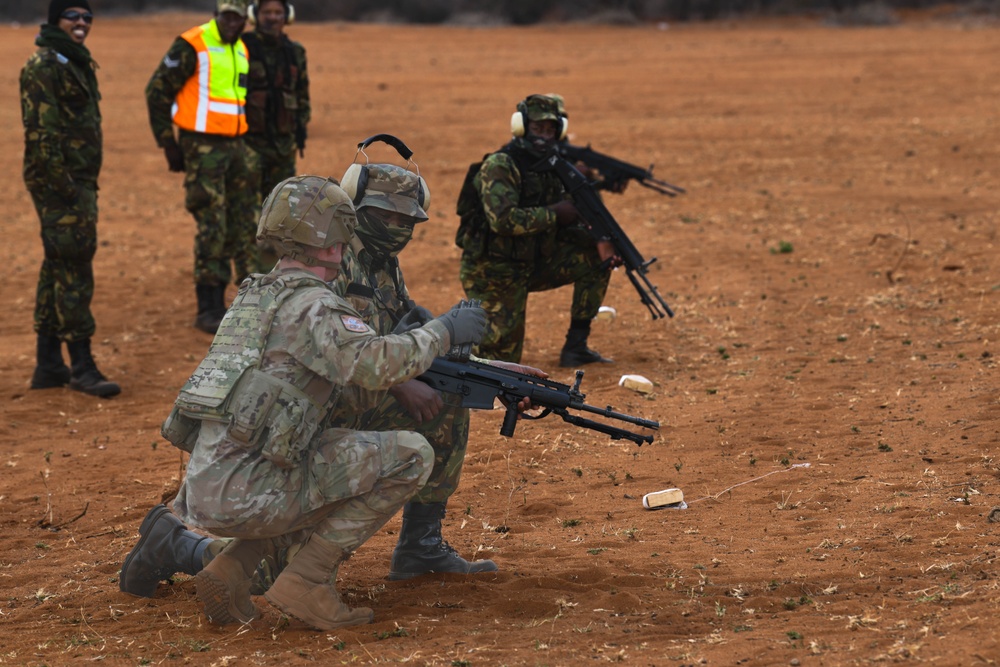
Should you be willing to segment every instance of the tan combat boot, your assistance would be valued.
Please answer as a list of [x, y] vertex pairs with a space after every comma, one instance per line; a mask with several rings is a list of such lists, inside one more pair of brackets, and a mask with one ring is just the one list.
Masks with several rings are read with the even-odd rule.
[[266, 599], [284, 613], [298, 619], [319, 630], [327, 630], [372, 622], [374, 612], [369, 608], [351, 608], [343, 603], [335, 587], [338, 566], [349, 556], [339, 546], [314, 534], [276, 579], [271, 587], [265, 594]]
[[261, 560], [273, 554], [274, 544], [272, 540], [249, 540], [235, 539], [196, 575], [198, 599], [202, 602], [210, 622], [219, 625], [235, 623], [248, 623], [259, 617], [259, 611], [250, 598], [251, 577]]

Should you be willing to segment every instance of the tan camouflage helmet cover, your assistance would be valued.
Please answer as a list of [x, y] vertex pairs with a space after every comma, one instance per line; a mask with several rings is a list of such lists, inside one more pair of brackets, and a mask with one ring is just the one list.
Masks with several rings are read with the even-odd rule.
[[323, 177], [306, 175], [289, 178], [279, 183], [264, 202], [257, 232], [257, 239], [273, 241], [278, 247], [279, 254], [295, 256], [294, 247], [308, 247], [328, 248], [337, 243], [348, 243], [353, 236], [357, 220], [354, 207], [349, 197], [335, 180]]
[[249, 0], [217, 0], [216, 8], [218, 13], [222, 13], [227, 11], [235, 13], [243, 17], [248, 16], [248, 10]]
[[[371, 207], [396, 212], [414, 219], [419, 222], [425, 221], [430, 217], [425, 209], [429, 208], [430, 196], [427, 185], [422, 177], [400, 166], [389, 164], [370, 164], [366, 165], [352, 164], [345, 173], [342, 181], [344, 189], [356, 204], [357, 208]], [[362, 195], [359, 201], [358, 194]]]

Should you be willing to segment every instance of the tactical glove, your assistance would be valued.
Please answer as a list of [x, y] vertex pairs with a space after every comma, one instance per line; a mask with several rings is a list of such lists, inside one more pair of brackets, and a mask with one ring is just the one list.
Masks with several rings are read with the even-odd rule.
[[184, 154], [176, 142], [171, 142], [162, 147], [164, 151], [168, 164], [170, 172], [183, 172], [185, 168]]
[[452, 346], [468, 343], [478, 344], [486, 330], [487, 322], [487, 316], [484, 308], [468, 306], [463, 300], [449, 311], [436, 319], [447, 327], [450, 334]]
[[425, 308], [414, 304], [410, 311], [405, 313], [394, 328], [392, 333], [397, 334], [402, 334], [422, 326], [434, 318], [433, 314]]

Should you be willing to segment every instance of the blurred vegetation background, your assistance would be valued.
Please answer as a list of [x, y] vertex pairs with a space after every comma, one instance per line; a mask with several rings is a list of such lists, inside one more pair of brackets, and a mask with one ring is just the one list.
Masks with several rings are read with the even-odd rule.
[[[594, 22], [624, 25], [660, 21], [704, 21], [773, 16], [816, 16], [834, 23], [879, 25], [895, 23], [901, 11], [933, 9], [943, 14], [959, 17], [978, 16], [991, 19], [1000, 16], [1000, 0], [970, 0], [944, 3], [928, 0], [735, 0], [294, 0], [297, 20], [472, 25], [526, 25], [557, 22]], [[215, 5], [212, 0], [89, 0], [95, 12], [102, 16], [174, 11], [203, 11], [210, 14]], [[46, 0], [0, 2], [0, 20], [41, 23], [45, 17]]]

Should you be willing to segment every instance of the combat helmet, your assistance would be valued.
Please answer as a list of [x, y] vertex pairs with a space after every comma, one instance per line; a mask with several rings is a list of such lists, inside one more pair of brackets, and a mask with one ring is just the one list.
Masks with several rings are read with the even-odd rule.
[[529, 121], [540, 121], [551, 120], [557, 123], [557, 137], [561, 140], [566, 137], [568, 129], [568, 119], [565, 113], [564, 101], [561, 96], [553, 94], [532, 94], [517, 104], [517, 109], [511, 117], [511, 134], [516, 137], [525, 137]]
[[277, 185], [264, 202], [257, 232], [257, 240], [272, 242], [279, 256], [288, 256], [310, 266], [324, 266], [335, 269], [340, 264], [324, 262], [304, 253], [304, 247], [328, 248], [337, 243], [347, 244], [353, 236], [357, 221], [355, 210], [350, 198], [334, 179], [305, 175], [286, 179]]

